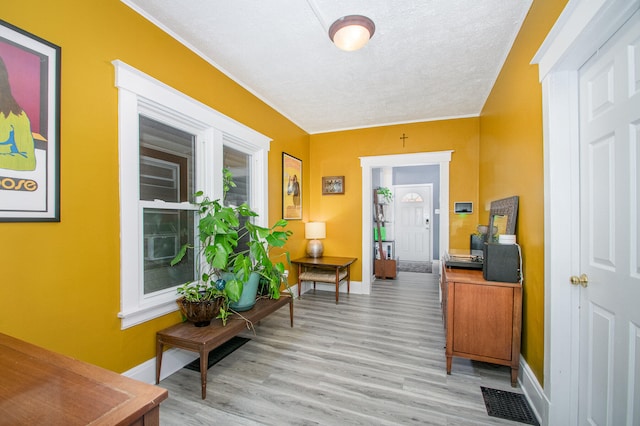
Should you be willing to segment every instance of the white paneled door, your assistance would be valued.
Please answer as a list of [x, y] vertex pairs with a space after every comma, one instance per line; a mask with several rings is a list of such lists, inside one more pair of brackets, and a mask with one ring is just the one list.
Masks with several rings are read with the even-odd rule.
[[580, 276], [572, 277], [573, 284], [580, 286], [579, 424], [604, 425], [640, 425], [640, 265], [638, 205], [640, 201], [640, 182], [637, 169], [640, 151], [640, 18], [637, 12], [631, 19], [580, 71], [580, 240]]
[[431, 261], [431, 242], [432, 218], [431, 214], [432, 206], [432, 184], [404, 186], [395, 186], [394, 203], [395, 207], [394, 226], [395, 233], [396, 255], [400, 261]]

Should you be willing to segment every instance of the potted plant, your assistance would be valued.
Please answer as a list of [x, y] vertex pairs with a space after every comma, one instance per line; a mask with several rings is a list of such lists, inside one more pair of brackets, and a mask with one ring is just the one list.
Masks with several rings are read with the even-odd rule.
[[[180, 262], [188, 250], [197, 249], [201, 257], [199, 281], [186, 283], [178, 288], [178, 293], [181, 297], [177, 301], [184, 315], [197, 325], [207, 325], [213, 317], [221, 318], [224, 326], [232, 309], [239, 310], [250, 309], [255, 303], [255, 298], [258, 282], [268, 283], [268, 295], [273, 298], [279, 298], [281, 285], [285, 270], [284, 262], [274, 263], [270, 257], [270, 247], [283, 247], [292, 232], [284, 229], [288, 222], [282, 219], [270, 228], [259, 226], [251, 222], [251, 218], [259, 216], [246, 203], [236, 206], [225, 206], [220, 199], [211, 200], [200, 191], [194, 194], [198, 202], [200, 218], [198, 226], [198, 234], [199, 244], [195, 247], [188, 244], [183, 245], [171, 262], [172, 266]], [[211, 310], [216, 311], [209, 321], [190, 319], [187, 314], [195, 302], [202, 305], [211, 305]], [[229, 189], [235, 185], [230, 171], [226, 169], [223, 172], [223, 201]], [[249, 302], [242, 302], [243, 291], [250, 278], [256, 289], [246, 297]], [[289, 263], [289, 254], [285, 251], [286, 258]], [[248, 242], [242, 244], [248, 237]]]
[[378, 196], [379, 203], [387, 204], [391, 203], [393, 199], [393, 195], [390, 189], [386, 187], [379, 187], [375, 190]]

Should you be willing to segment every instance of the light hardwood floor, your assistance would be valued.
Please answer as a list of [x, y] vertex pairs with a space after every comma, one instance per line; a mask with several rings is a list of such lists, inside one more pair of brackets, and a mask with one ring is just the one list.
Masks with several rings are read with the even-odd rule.
[[262, 321], [254, 334], [248, 330], [243, 336], [253, 339], [208, 370], [207, 399], [201, 400], [199, 373], [183, 369], [162, 381], [159, 385], [169, 390], [169, 398], [161, 406], [161, 425], [440, 425], [514, 425], [518, 423], [487, 416], [480, 385], [515, 392], [521, 390], [510, 387], [509, 368], [454, 358], [451, 375], [446, 375], [443, 325], [438, 293], [438, 275], [402, 271], [395, 280], [379, 280], [374, 282], [371, 296], [341, 294], [338, 306], [333, 292], [312, 291], [295, 300], [294, 328], [289, 328], [288, 309], [284, 308]]

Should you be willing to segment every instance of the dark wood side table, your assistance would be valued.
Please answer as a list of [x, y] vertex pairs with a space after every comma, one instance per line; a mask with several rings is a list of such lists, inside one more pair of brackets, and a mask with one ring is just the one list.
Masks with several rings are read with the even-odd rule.
[[[208, 358], [209, 352], [232, 338], [247, 329], [246, 320], [235, 314], [228, 318], [226, 326], [223, 326], [220, 319], [214, 319], [209, 326], [201, 327], [195, 327], [193, 323], [186, 322], [180, 323], [158, 332], [156, 336], [156, 383], [159, 383], [164, 345], [167, 345], [199, 353], [200, 357], [200, 363], [202, 399], [206, 399], [206, 389]], [[255, 325], [262, 319], [289, 303], [290, 311], [290, 324], [293, 328], [293, 297], [287, 292], [282, 292], [280, 299], [259, 299], [251, 310], [242, 312], [242, 316]]]
[[63, 425], [159, 425], [159, 404], [168, 397], [168, 390], [129, 378], [117, 373], [66, 356], [0, 333], [0, 424]]
[[315, 290], [315, 282], [320, 282], [335, 283], [335, 293], [336, 305], [339, 301], [339, 283], [346, 278], [347, 284], [347, 293], [350, 293], [350, 266], [358, 259], [349, 257], [337, 257], [323, 256], [318, 258], [308, 257], [298, 258], [290, 262], [298, 265], [298, 297], [301, 297], [301, 285], [302, 281], [313, 281]]

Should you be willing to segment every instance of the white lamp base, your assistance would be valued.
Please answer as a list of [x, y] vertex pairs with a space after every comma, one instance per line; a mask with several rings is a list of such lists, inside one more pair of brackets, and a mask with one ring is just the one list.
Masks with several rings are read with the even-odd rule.
[[321, 241], [316, 239], [309, 241], [307, 247], [307, 255], [310, 257], [315, 258], [322, 257], [323, 253], [323, 245]]

